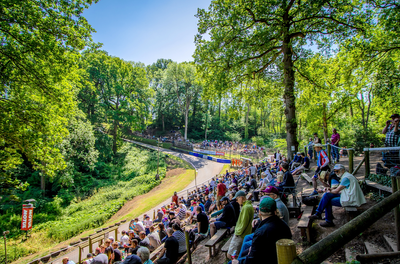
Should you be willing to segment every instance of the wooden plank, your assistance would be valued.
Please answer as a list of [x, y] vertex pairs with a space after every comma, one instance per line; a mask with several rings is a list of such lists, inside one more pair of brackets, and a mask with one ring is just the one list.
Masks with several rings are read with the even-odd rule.
[[385, 249], [381, 248], [382, 247], [376, 245], [369, 242], [364, 242], [366, 249], [368, 254], [376, 254], [381, 253], [386, 251]]
[[395, 240], [385, 235], [383, 235], [383, 237], [386, 242], [392, 250], [392, 251], [397, 252], [397, 244]]
[[376, 189], [384, 191], [391, 193], [392, 193], [392, 188], [387, 186], [382, 185], [378, 183], [372, 181], [366, 180], [367, 185], [370, 187], [376, 188]]
[[307, 228], [309, 225], [310, 218], [308, 216], [312, 215], [313, 209], [315, 207], [311, 206], [306, 206], [306, 207], [303, 212], [302, 216], [297, 226], [299, 228]]
[[311, 185], [312, 184], [312, 180], [306, 173], [302, 173], [301, 176], [302, 177]]
[[213, 247], [217, 243], [225, 236], [228, 231], [227, 229], [219, 229], [215, 235], [214, 233], [214, 235], [211, 239], [206, 242], [205, 246], [208, 247]]
[[150, 260], [154, 261], [157, 257], [157, 255], [164, 247], [164, 243], [162, 244], [157, 248], [150, 254]]
[[229, 240], [225, 243], [221, 250], [223, 252], [227, 252], [229, 249], [230, 244], [233, 237], [232, 235]]
[[344, 211], [349, 212], [354, 212], [358, 211], [357, 208], [358, 207], [351, 206], [347, 206], [343, 208], [346, 210]]

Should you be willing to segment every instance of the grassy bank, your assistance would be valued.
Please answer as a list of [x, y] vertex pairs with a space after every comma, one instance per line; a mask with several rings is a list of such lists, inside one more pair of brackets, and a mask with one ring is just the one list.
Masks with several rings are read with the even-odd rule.
[[[79, 238], [90, 234], [100, 227], [104, 227], [124, 219], [130, 219], [141, 215], [168, 199], [174, 192], [185, 188], [194, 178], [194, 171], [189, 164], [172, 155], [166, 159], [167, 171], [160, 184], [156, 186], [146, 185], [146, 178], [137, 177], [138, 181], [142, 183], [136, 187], [132, 187], [132, 183], [121, 183], [116, 186], [112, 186], [114, 190], [108, 190], [108, 188], [101, 189], [94, 196], [71, 207], [68, 212], [70, 213], [77, 207], [87, 210], [86, 203], [100, 211], [99, 216], [95, 211], [91, 213], [97, 217], [105, 217], [104, 212], [103, 204], [107, 207], [108, 202], [103, 199], [113, 199], [114, 202], [119, 202], [121, 197], [125, 195], [119, 192], [126, 192], [128, 188], [133, 190], [126, 193], [134, 193], [138, 194], [128, 200], [124, 200], [123, 204], [113, 209], [111, 215], [108, 214], [101, 225], [89, 226], [79, 232], [74, 232], [74, 236], [65, 241], [61, 242], [53, 236], [49, 236], [49, 229], [36, 230], [29, 239], [22, 244], [18, 240], [9, 241], [8, 245], [8, 258], [12, 254], [23, 254], [36, 253], [31, 256], [20, 259], [14, 263], [26, 263], [41, 256], [44, 256], [61, 248], [67, 246], [71, 242], [79, 240]], [[87, 217], [87, 213], [80, 211], [75, 212]], [[148, 178], [154, 179], [154, 175], [149, 175]], [[82, 224], [87, 221], [81, 219]], [[97, 205], [94, 201], [101, 202]], [[61, 225], [60, 232], [64, 229]], [[0, 248], [4, 253], [4, 248]]]
[[[129, 137], [127, 138], [143, 143], [148, 144], [154, 146], [158, 146], [157, 140], [153, 139], [149, 139], [143, 138], [133, 135], [129, 135]], [[159, 144], [159, 146], [166, 149], [170, 149], [172, 147], [172, 143], [164, 142], [166, 143], [163, 143]]]

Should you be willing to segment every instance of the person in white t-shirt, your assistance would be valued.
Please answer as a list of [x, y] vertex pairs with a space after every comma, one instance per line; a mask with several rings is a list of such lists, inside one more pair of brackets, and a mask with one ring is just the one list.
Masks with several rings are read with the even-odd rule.
[[145, 231], [145, 228], [142, 222], [138, 220], [140, 219], [139, 218], [135, 218], [134, 232], [135, 231], [137, 232], [135, 233], [140, 233], [141, 231]]
[[121, 233], [122, 235], [120, 239], [119, 247], [124, 247], [126, 244], [126, 247], [129, 243], [129, 237], [130, 236], [126, 235], [126, 231], [123, 230]]

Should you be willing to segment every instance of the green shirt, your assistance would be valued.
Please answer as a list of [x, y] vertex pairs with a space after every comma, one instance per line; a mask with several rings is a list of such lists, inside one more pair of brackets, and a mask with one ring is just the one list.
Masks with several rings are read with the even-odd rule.
[[237, 222], [235, 228], [235, 235], [239, 236], [243, 238], [247, 235], [251, 233], [252, 229], [252, 225], [251, 225], [254, 215], [254, 210], [252, 205], [250, 201], [246, 201], [243, 205]]

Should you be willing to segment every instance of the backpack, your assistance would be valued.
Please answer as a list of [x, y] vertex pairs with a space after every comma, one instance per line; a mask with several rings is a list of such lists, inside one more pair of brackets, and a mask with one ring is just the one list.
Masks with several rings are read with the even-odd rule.
[[319, 200], [318, 196], [309, 196], [307, 197], [303, 197], [302, 199], [302, 203], [308, 206], [314, 206], [319, 204]]

